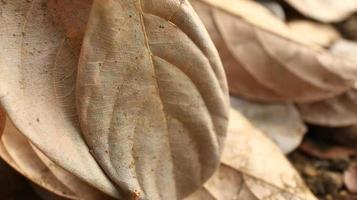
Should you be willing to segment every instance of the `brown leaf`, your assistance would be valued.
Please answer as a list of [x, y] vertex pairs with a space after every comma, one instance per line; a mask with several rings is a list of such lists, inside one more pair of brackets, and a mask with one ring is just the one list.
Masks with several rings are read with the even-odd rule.
[[299, 113], [293, 104], [266, 104], [249, 101], [239, 98], [235, 97], [231, 97], [231, 106], [235, 109], [240, 111], [253, 125], [259, 129], [277, 144], [284, 153], [289, 153], [295, 149], [299, 146], [307, 130], [307, 129], [300, 117]]
[[344, 176], [344, 182], [349, 191], [353, 193], [357, 193], [357, 162], [352, 162], [347, 170], [345, 171]]
[[31, 145], [32, 148], [38, 157], [43, 163], [43, 164], [49, 168], [49, 169], [59, 181], [71, 190], [77, 196], [75, 197], [79, 199], [90, 200], [112, 200], [114, 199], [108, 196], [91, 186], [74, 176], [70, 173], [66, 171], [54, 163], [35, 147]]
[[338, 145], [334, 145], [330, 143], [326, 143], [325, 141], [308, 138], [306, 138], [302, 143], [300, 147], [301, 150], [307, 154], [315, 157], [321, 159], [332, 159], [341, 158], [343, 159], [348, 158], [352, 156], [356, 156], [357, 152], [356, 148], [354, 148]]
[[342, 0], [344, 1], [336, 0], [327, 0], [329, 1], [323, 0], [284, 0], [300, 12], [306, 16], [322, 22], [336, 22], [341, 21], [357, 11], [357, 0]]
[[95, 0], [92, 9], [80, 56], [76, 95], [80, 122], [83, 134], [95, 158], [109, 176], [127, 196], [140, 199], [181, 199], [199, 188], [212, 174], [218, 165], [225, 135], [228, 116], [228, 98], [224, 72], [217, 53], [204, 28], [188, 1], [171, 0], [167, 1], [158, 0], [146, 1], [105, 1]]
[[294, 101], [298, 102], [315, 101], [340, 94], [351, 88], [357, 76], [355, 63], [346, 62], [308, 41], [300, 35], [295, 33], [263, 7], [251, 1], [219, 0], [196, 0], [192, 3], [209, 31], [221, 55], [227, 74], [231, 94], [240, 95], [252, 99], [263, 101]]
[[[311, 103], [299, 104], [298, 105], [302, 117], [306, 122], [317, 125], [331, 127], [342, 127], [349, 126], [357, 124], [357, 89], [356, 85], [351, 90], [341, 95], [321, 101]], [[345, 40], [338, 40], [331, 46], [330, 50], [333, 54], [342, 58], [347, 62], [356, 62], [357, 44], [356, 42]]]
[[[54, 22], [62, 20], [53, 18], [57, 16], [53, 11], [57, 6], [62, 9], [62, 3], [71, 4], [72, 1], [60, 0], [56, 1], [38, 0], [34, 1], [22, 0], [13, 0], [1, 5], [0, 30], [0, 67], [0, 89], [1, 103], [18, 129], [35, 145], [51, 159], [65, 169], [99, 189], [113, 196], [119, 197], [118, 191], [106, 176], [89, 151], [89, 149], [81, 136], [76, 111], [74, 89], [79, 50], [68, 36], [67, 31], [61, 24]], [[84, 14], [90, 10], [78, 8], [76, 12]], [[66, 15], [77, 16], [70, 13], [66, 13]], [[76, 20], [84, 24], [85, 21]]]
[[[9, 164], [20, 173], [36, 184], [37, 186], [43, 189], [36, 188], [43, 194], [52, 196], [51, 199], [55, 198], [96, 200], [100, 199], [103, 200], [108, 200], [112, 199], [96, 189], [61, 168], [50, 160], [34, 146], [30, 144], [27, 140], [13, 125], [10, 120], [7, 120], [6, 126], [2, 138], [0, 145], [0, 156]], [[51, 195], [46, 193], [52, 193]]]
[[342, 95], [322, 101], [312, 103], [304, 104], [298, 104], [298, 107], [303, 120], [311, 124], [330, 127], [342, 127], [357, 124], [357, 90], [354, 89], [347, 92]]
[[235, 110], [231, 110], [229, 129], [225, 148], [223, 154], [222, 163], [219, 169], [213, 177], [205, 184], [204, 188], [185, 200], [204, 200], [204, 196], [212, 196], [208, 199], [221, 200], [232, 200], [236, 199], [253, 200], [273, 199], [276, 200], [316, 200], [304, 183], [295, 170], [276, 146], [258, 130], [251, 125], [246, 119]]
[[55, 194], [71, 199], [75, 199], [75, 194], [70, 191], [67, 187], [57, 180], [57, 179], [45, 165], [41, 161], [36, 155], [32, 149], [26, 138], [22, 136], [20, 132], [14, 127], [10, 120], [6, 120], [6, 124], [5, 129], [1, 138], [1, 142], [0, 144], [1, 148], [0, 154], [2, 158], [6, 161], [16, 170], [27, 178], [40, 186], [45, 188]]

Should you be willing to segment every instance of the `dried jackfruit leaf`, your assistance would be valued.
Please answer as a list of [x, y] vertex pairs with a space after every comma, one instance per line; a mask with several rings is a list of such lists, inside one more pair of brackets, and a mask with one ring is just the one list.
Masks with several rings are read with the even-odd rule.
[[221, 200], [232, 200], [236, 199], [253, 200], [261, 200], [265, 199], [278, 200], [317, 200], [303, 182], [301, 178], [296, 171], [276, 146], [257, 129], [250, 124], [243, 116], [236, 111], [232, 109], [230, 119], [226, 144], [223, 154], [222, 163], [219, 169], [209, 181], [204, 186], [199, 192], [184, 200], [204, 200], [203, 196], [213, 196], [207, 199]]
[[111, 0], [105, 1], [95, 0], [93, 5], [80, 56], [76, 94], [78, 112], [83, 135], [93, 155], [106, 173], [127, 198], [140, 199], [181, 199], [198, 189], [213, 173], [219, 163], [222, 146], [225, 136], [228, 119], [228, 94], [224, 72], [218, 54], [203, 25], [187, 0], [157, 0], [135, 1], [124, 0], [118, 1]]
[[60, 182], [42, 162], [36, 155], [32, 149], [26, 138], [15, 128], [10, 120], [6, 120], [6, 125], [2, 136], [0, 145], [1, 147], [0, 156], [12, 166], [16, 170], [23, 175], [33, 182], [40, 186], [45, 188], [55, 194], [65, 197], [69, 199], [76, 199], [74, 193], [70, 191], [67, 187]]
[[[53, 10], [56, 6], [62, 10], [60, 2], [69, 4], [73, 1], [59, 0], [55, 1], [39, 0], [32, 1], [24, 0], [13, 0], [1, 3], [0, 32], [0, 89], [1, 103], [18, 129], [37, 147], [58, 165], [99, 189], [113, 196], [119, 197], [118, 191], [104, 173], [91, 154], [84, 140], [82, 139], [76, 112], [74, 90], [77, 65], [78, 61], [79, 49], [68, 35], [64, 25], [55, 21], [61, 21]], [[89, 10], [80, 8], [75, 11], [82, 13], [88, 16]], [[76, 16], [71, 13], [67, 13], [68, 16]], [[78, 32], [82, 31], [78, 28]]]
[[322, 22], [336, 22], [341, 21], [348, 17], [352, 14], [357, 11], [357, 0], [342, 0], [344, 1], [339, 0], [284, 0], [300, 12], [306, 16]]
[[346, 62], [308, 41], [303, 37], [296, 34], [285, 24], [271, 14], [263, 7], [251, 6], [255, 2], [249, 2], [250, 6], [245, 5], [248, 1], [222, 0], [193, 0], [193, 6], [201, 17], [218, 49], [224, 62], [231, 94], [240, 95], [247, 98], [262, 101], [288, 101], [303, 102], [316, 101], [341, 94], [352, 87], [357, 77], [356, 63]]
[[240, 111], [253, 125], [259, 129], [277, 144], [284, 153], [289, 153], [295, 149], [299, 146], [307, 130], [300, 116], [298, 111], [293, 104], [267, 104], [250, 101], [241, 98], [235, 97], [231, 97], [231, 106], [235, 109]]
[[314, 43], [319, 46], [328, 47], [337, 40], [341, 38], [340, 34], [332, 25], [324, 24], [319, 23], [306, 20], [295, 20], [288, 23], [289, 28], [294, 32], [304, 37], [312, 43]]

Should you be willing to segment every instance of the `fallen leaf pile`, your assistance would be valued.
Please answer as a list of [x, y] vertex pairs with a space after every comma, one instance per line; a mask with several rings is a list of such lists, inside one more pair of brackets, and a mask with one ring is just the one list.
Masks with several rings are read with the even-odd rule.
[[[356, 193], [357, 123], [357, 26], [357, 0], [134, 0], [0, 0], [0, 103], [3, 109], [0, 114], [0, 157], [17, 172], [28, 179], [32, 198], [98, 200], [113, 199], [134, 200], [293, 200], [338, 199], [342, 189], [347, 195]], [[294, 155], [301, 153], [319, 160], [347, 159], [347, 164], [337, 170], [311, 165], [311, 160], [299, 163]], [[297, 171], [284, 154], [291, 154]], [[0, 199], [11, 194], [1, 191]]]
[[[353, 35], [356, 31], [356, 23], [352, 23], [357, 13], [357, 1], [353, 0], [343, 1], [330, 1], [308, 0], [301, 1], [287, 0], [285, 2], [270, 0], [251, 1], [247, 0], [191, 0], [192, 4], [204, 23], [221, 56], [226, 71], [231, 97], [231, 105], [238, 109], [256, 126], [274, 141], [284, 153], [290, 153], [301, 145], [303, 150], [310, 155], [327, 158], [340, 155], [353, 157], [357, 155], [357, 122], [356, 85], [357, 71], [357, 43]], [[303, 136], [309, 130], [309, 134], [318, 134], [319, 139], [336, 142], [338, 146], [323, 151], [313, 146], [316, 143], [306, 140], [301, 144]], [[306, 123], [312, 129], [307, 129], [302, 121]]]

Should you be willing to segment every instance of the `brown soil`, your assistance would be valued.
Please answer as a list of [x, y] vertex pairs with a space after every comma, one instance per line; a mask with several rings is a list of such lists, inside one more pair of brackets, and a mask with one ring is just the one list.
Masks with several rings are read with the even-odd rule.
[[353, 194], [348, 191], [345, 186], [343, 180], [343, 174], [349, 165], [353, 160], [357, 160], [357, 158], [345, 157], [347, 158], [321, 159], [308, 155], [300, 150], [298, 150], [289, 155], [290, 160], [299, 172], [309, 187], [316, 196], [321, 200], [357, 200], [357, 194]]

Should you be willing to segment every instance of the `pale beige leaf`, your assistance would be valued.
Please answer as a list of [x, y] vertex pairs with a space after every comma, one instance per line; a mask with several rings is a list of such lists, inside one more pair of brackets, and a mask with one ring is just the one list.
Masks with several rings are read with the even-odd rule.
[[[118, 191], [95, 161], [81, 135], [75, 107], [75, 99], [74, 90], [77, 65], [78, 61], [79, 49], [74, 41], [76, 35], [69, 34], [62, 22], [62, 18], [52, 10], [57, 8], [67, 12], [68, 18], [76, 18], [76, 16], [88, 16], [89, 7], [74, 9], [77, 14], [64, 10], [63, 6], [79, 5], [66, 0], [49, 1], [45, 0], [12, 0], [1, 4], [0, 31], [0, 87], [1, 103], [16, 126], [30, 141], [58, 165], [99, 189], [113, 196], [119, 197]], [[79, 27], [69, 32], [81, 32], [85, 25], [73, 25], [72, 28]], [[85, 23], [85, 21], [75, 20], [80, 23]]]
[[259, 129], [277, 144], [284, 153], [289, 153], [295, 149], [299, 146], [307, 130], [300, 116], [298, 111], [293, 104], [284, 103], [278, 104], [267, 104], [250, 101], [241, 98], [235, 97], [231, 97], [231, 106], [235, 109], [240, 111], [253, 125]]
[[204, 195], [214, 196], [210, 199], [221, 200], [317, 200], [312, 194], [304, 183], [296, 171], [276, 146], [257, 129], [250, 124], [243, 116], [236, 111], [232, 109], [230, 119], [225, 149], [224, 148], [222, 163], [219, 169], [200, 191], [184, 200], [204, 200]]
[[355, 0], [299, 0], [284, 0], [300, 12], [306, 16], [322, 22], [337, 22], [343, 20], [352, 14], [357, 11], [357, 1]]
[[342, 95], [322, 101], [306, 104], [298, 104], [299, 111], [303, 120], [311, 124], [320, 125], [320, 126], [337, 127], [348, 126], [352, 125], [357, 124], [357, 90], [350, 90]]
[[295, 20], [288, 23], [289, 28], [295, 33], [300, 35], [305, 38], [312, 43], [314, 43], [319, 46], [328, 47], [337, 40], [341, 38], [341, 36], [339, 32], [331, 25], [324, 24], [306, 20]]
[[76, 177], [72, 174], [66, 171], [54, 163], [50, 160], [41, 152], [35, 147], [31, 145], [32, 148], [38, 157], [43, 163], [44, 165], [48, 167], [48, 168], [60, 182], [70, 189], [76, 196], [76, 198], [86, 200], [111, 200], [114, 199], [110, 197], [101, 192], [95, 188], [82, 181]]
[[75, 194], [59, 181], [57, 179], [46, 166], [42, 162], [36, 155], [32, 149], [26, 138], [15, 128], [10, 120], [6, 120], [6, 124], [5, 129], [1, 138], [1, 149], [0, 153], [2, 158], [10, 164], [13, 168], [33, 182], [38, 185], [58, 195], [71, 199], [76, 199]]
[[[340, 127], [349, 126], [357, 124], [357, 86], [351, 89], [351, 90], [341, 95], [321, 101], [310, 103], [302, 104], [298, 104], [299, 109], [303, 119], [307, 122], [313, 124], [322, 126], [333, 127]], [[331, 46], [330, 51], [335, 55], [344, 58], [345, 62], [349, 62], [352, 63], [357, 62], [356, 56], [357, 54], [357, 43], [352, 41], [344, 40], [339, 40]]]
[[228, 118], [228, 95], [224, 72], [218, 54], [203, 25], [187, 0], [148, 0], [144, 1], [114, 0], [103, 1], [95, 0], [92, 9], [80, 56], [76, 96], [81, 127], [85, 138], [95, 158], [126, 198], [141, 199], [181, 199], [199, 188], [212, 174], [219, 164], [222, 145], [225, 137]]
[[351, 88], [357, 77], [357, 71], [356, 62], [351, 63], [331, 54], [300, 35], [296, 34], [285, 24], [267, 11], [264, 7], [250, 6], [245, 5], [247, 1], [223, 0], [195, 0], [191, 2], [202, 19], [218, 49], [224, 62], [231, 93], [260, 101], [288, 101], [303, 102], [316, 101], [341, 94]]
[[355, 41], [345, 40], [341, 39], [341, 40], [336, 41], [331, 47], [330, 49], [331, 53], [338, 56], [348, 60], [355, 61], [356, 63], [357, 59], [356, 55], [357, 53], [357, 42]]

